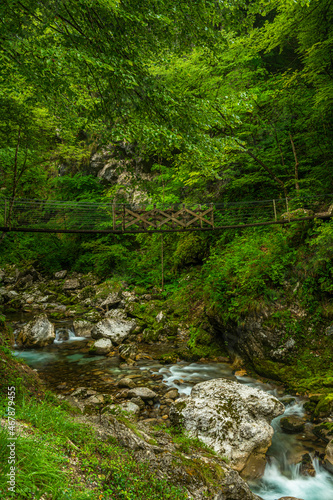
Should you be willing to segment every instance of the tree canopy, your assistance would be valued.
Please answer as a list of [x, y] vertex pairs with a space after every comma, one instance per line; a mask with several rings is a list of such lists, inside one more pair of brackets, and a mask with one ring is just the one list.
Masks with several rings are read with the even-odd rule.
[[167, 185], [170, 201], [186, 197], [200, 199], [211, 181], [219, 184], [224, 197], [254, 197], [261, 191], [263, 196], [287, 196], [295, 192], [332, 190], [331, 181], [326, 172], [332, 167], [332, 6], [330, 0], [271, 0], [218, 2], [207, 0], [188, 2], [170, 0], [145, 2], [108, 0], [90, 0], [68, 1], [5, 0], [0, 7], [0, 57], [1, 71], [0, 88], [1, 110], [0, 122], [2, 170], [7, 194], [15, 183], [15, 165], [27, 158], [24, 169], [28, 173], [27, 164], [46, 165], [50, 173], [57, 162], [71, 159], [74, 163], [89, 155], [89, 144], [124, 141], [135, 144], [138, 156], [156, 159], [155, 169], [162, 181], [154, 187], [154, 197]]

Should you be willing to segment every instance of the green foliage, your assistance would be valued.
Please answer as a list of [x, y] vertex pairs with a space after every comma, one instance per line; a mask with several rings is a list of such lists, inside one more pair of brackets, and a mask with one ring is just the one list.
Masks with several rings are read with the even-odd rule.
[[103, 187], [100, 183], [97, 178], [91, 175], [84, 175], [81, 173], [76, 173], [74, 176], [66, 175], [53, 179], [52, 185], [54, 186], [60, 199], [66, 200], [79, 201], [96, 202], [100, 201], [103, 191]]
[[82, 254], [76, 261], [73, 267], [74, 270], [82, 272], [88, 272], [92, 271], [98, 275], [105, 278], [116, 272], [122, 272], [126, 273], [129, 256], [129, 250], [125, 240], [125, 242], [120, 242], [119, 237], [115, 235], [111, 235], [113, 236], [96, 239], [90, 241], [82, 242], [80, 249]]
[[278, 289], [283, 283], [295, 261], [296, 251], [288, 243], [288, 237], [282, 228], [274, 230], [257, 232], [249, 230], [241, 236], [235, 238], [232, 242], [221, 248], [217, 245], [211, 250], [211, 254], [203, 267], [206, 294], [213, 308], [215, 307], [222, 312], [226, 322], [230, 319], [237, 320], [244, 314], [257, 311], [265, 304], [265, 299], [269, 300], [273, 297], [268, 291], [273, 288]]

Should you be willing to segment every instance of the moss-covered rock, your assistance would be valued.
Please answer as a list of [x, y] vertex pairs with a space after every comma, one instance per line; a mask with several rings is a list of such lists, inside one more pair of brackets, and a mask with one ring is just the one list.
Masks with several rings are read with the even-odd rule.
[[281, 418], [280, 423], [281, 427], [285, 432], [290, 433], [298, 433], [303, 431], [305, 426], [305, 420], [300, 417], [293, 415], [292, 415]]
[[330, 393], [320, 398], [319, 402], [318, 402], [314, 412], [314, 417], [315, 419], [326, 418], [330, 417], [333, 412], [333, 393]]

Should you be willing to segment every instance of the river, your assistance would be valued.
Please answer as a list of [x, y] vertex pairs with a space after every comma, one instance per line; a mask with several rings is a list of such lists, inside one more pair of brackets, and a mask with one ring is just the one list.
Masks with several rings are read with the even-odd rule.
[[[263, 383], [249, 377], [235, 376], [229, 364], [225, 363], [190, 363], [182, 362], [171, 365], [162, 365], [154, 359], [142, 359], [134, 366], [125, 366], [118, 357], [91, 356], [88, 352], [78, 352], [86, 344], [86, 339], [78, 338], [71, 330], [68, 341], [57, 340], [53, 345], [43, 349], [15, 350], [15, 355], [24, 359], [31, 367], [35, 368], [54, 390], [65, 393], [70, 389], [84, 385], [102, 391], [126, 375], [135, 376], [138, 383], [147, 385], [151, 384], [151, 377], [157, 375], [163, 384], [171, 388], [177, 388], [180, 394], [190, 394], [194, 383], [217, 378], [225, 378], [256, 387], [271, 393], [281, 399], [287, 397], [283, 392], [272, 385]], [[284, 433], [280, 426], [281, 416], [272, 421], [274, 432], [272, 444], [268, 452], [268, 460], [263, 478], [250, 484], [251, 490], [266, 500], [276, 500], [284, 495], [306, 500], [333, 500], [333, 476], [321, 467], [315, 455], [324, 451], [325, 444], [317, 439], [309, 430], [297, 435]], [[304, 453], [310, 453], [316, 473], [315, 477], [304, 476], [300, 474], [299, 460]], [[285, 415], [294, 415], [303, 416], [303, 402], [298, 398], [291, 398], [291, 402], [286, 408]], [[155, 350], [169, 348], [166, 346], [156, 346]], [[146, 347], [150, 350], [155, 349], [151, 346]]]

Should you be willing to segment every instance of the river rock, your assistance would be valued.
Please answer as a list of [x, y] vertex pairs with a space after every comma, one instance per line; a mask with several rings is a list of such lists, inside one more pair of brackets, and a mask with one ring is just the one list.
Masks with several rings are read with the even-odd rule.
[[67, 291], [79, 289], [81, 287], [80, 282], [77, 278], [73, 278], [75, 279], [70, 279], [66, 280], [63, 286], [63, 290], [69, 290]]
[[333, 473], [333, 440], [331, 440], [328, 444], [325, 451], [324, 463], [323, 464], [326, 469], [330, 472]]
[[313, 463], [312, 459], [309, 453], [305, 453], [302, 457], [300, 468], [300, 474], [304, 476], [309, 476], [314, 477], [316, 476], [316, 472]]
[[138, 347], [136, 344], [130, 343], [132, 344], [124, 344], [120, 346], [119, 347], [119, 354], [121, 358], [125, 360], [129, 359], [133, 359], [134, 360], [138, 352]]
[[143, 400], [139, 397], [133, 397], [131, 400], [131, 402], [135, 404], [141, 409], [143, 409], [145, 406], [145, 404]]
[[229, 459], [233, 468], [242, 473], [242, 477], [251, 478], [259, 477], [264, 473], [265, 460], [265, 453], [270, 445], [273, 434], [273, 428], [269, 425], [272, 419], [283, 413], [284, 407], [278, 399], [258, 389], [249, 387], [233, 381], [222, 379], [216, 379], [194, 385], [191, 396], [179, 398], [170, 408], [170, 418], [174, 425], [182, 425], [191, 436], [197, 437], [219, 454]]
[[126, 320], [127, 318], [127, 316], [124, 310], [120, 309], [111, 309], [105, 313], [105, 318], [122, 320]]
[[69, 333], [67, 329], [65, 328], [60, 328], [56, 330], [56, 339], [59, 341], [65, 341], [69, 339]]
[[[186, 491], [186, 497], [195, 500], [202, 500], [208, 497], [215, 500], [263, 500], [252, 492], [249, 487], [236, 471], [232, 470], [221, 458], [214, 456], [209, 456], [205, 453], [201, 454], [199, 449], [194, 456], [180, 455], [167, 434], [160, 432], [151, 434], [151, 427], [142, 421], [138, 423], [135, 429], [127, 423], [120, 421], [110, 412], [104, 413], [90, 417], [82, 416], [76, 418], [85, 423], [92, 423], [96, 430], [96, 439], [105, 442], [117, 442], [124, 448], [131, 450], [132, 457], [139, 463], [149, 463], [149, 473], [157, 477], [163, 477], [171, 484], [184, 487]], [[207, 484], [207, 474], [214, 479]], [[139, 495], [140, 499], [145, 500], [145, 498]], [[157, 419], [147, 419], [151, 422]]]
[[11, 290], [6, 293], [6, 295], [8, 300], [12, 300], [18, 298], [19, 296], [18, 292], [14, 291], [16, 290]]
[[28, 283], [31, 284], [36, 281], [42, 280], [42, 277], [34, 267], [30, 267], [19, 272], [17, 268], [16, 271], [16, 286], [22, 287]]
[[172, 389], [170, 390], [163, 396], [167, 399], [176, 399], [179, 395], [178, 389]]
[[132, 332], [136, 326], [136, 322], [127, 320], [128, 321], [122, 320], [112, 319], [106, 318], [95, 325], [91, 332], [91, 336], [95, 339], [104, 338], [109, 338], [114, 344], [118, 345], [122, 343]]
[[73, 323], [74, 333], [75, 331], [76, 336], [81, 337], [90, 337], [91, 335], [91, 331], [94, 325], [91, 322], [83, 320], [74, 320]]
[[94, 343], [91, 349], [95, 354], [100, 355], [104, 355], [108, 354], [111, 351], [112, 345], [111, 339], [101, 338]]
[[157, 315], [155, 319], [156, 319], [157, 323], [158, 323], [162, 322], [165, 318], [165, 313], [164, 315], [163, 311], [160, 311]]
[[128, 388], [132, 389], [136, 387], [136, 385], [134, 381], [133, 380], [126, 377], [122, 379], [118, 382], [118, 387], [121, 388]]
[[138, 388], [131, 389], [128, 393], [128, 397], [130, 398], [134, 398], [138, 397], [142, 399], [143, 400], [153, 400], [157, 395], [155, 392], [150, 389], [146, 387], [136, 387]]
[[304, 500], [299, 498], [293, 497], [287, 496], [289, 497], [281, 497], [277, 500]]
[[280, 424], [282, 429], [287, 433], [295, 433], [304, 432], [305, 422], [303, 418], [295, 415], [290, 415], [282, 418], [281, 417]]
[[84, 403], [86, 404], [84, 405], [100, 405], [104, 403], [104, 396], [101, 394], [94, 394], [85, 399]]
[[56, 272], [54, 275], [55, 278], [57, 279], [61, 279], [65, 278], [67, 274], [67, 270], [61, 270], [63, 271]]
[[121, 414], [123, 412], [127, 413], [130, 416], [138, 417], [140, 413], [140, 407], [136, 404], [130, 401], [120, 405], [116, 405], [114, 404], [110, 405], [107, 407], [107, 411], [112, 414], [117, 415]]
[[106, 297], [106, 299], [99, 305], [102, 307], [108, 310], [110, 308], [115, 308], [121, 301], [121, 297], [119, 292], [114, 292], [110, 294]]
[[21, 344], [27, 347], [43, 347], [50, 344], [54, 342], [55, 336], [55, 332], [54, 325], [50, 322], [45, 314], [41, 314], [33, 320], [24, 325], [19, 332], [16, 339], [17, 344]]

